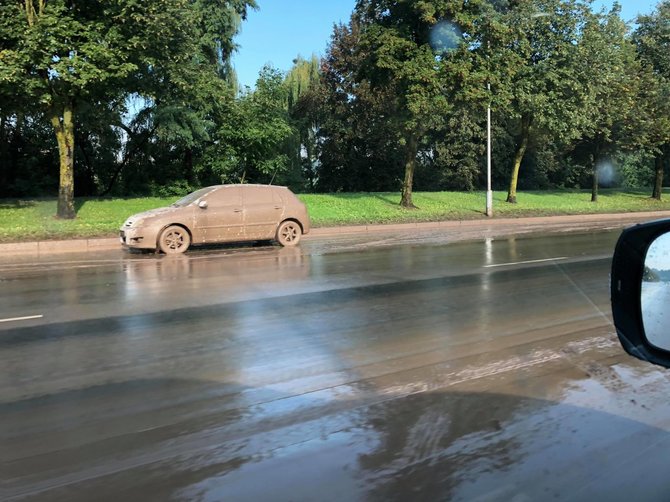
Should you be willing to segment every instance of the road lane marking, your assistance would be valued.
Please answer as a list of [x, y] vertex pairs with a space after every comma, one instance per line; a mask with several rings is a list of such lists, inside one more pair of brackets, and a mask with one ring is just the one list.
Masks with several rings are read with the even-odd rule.
[[39, 319], [45, 317], [42, 315], [34, 315], [32, 316], [28, 316], [12, 318], [0, 319], [0, 323], [9, 322], [24, 321], [28, 320]]
[[558, 258], [553, 258], [534, 260], [515, 262], [499, 264], [485, 265], [484, 268], [493, 268], [497, 267], [510, 266], [527, 264], [531, 264], [547, 262], [565, 260], [569, 257], [556, 257]]

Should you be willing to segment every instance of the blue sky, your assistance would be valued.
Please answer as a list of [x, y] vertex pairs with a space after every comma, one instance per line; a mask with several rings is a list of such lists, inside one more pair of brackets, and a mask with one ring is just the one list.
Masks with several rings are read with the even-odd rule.
[[[247, 20], [243, 23], [241, 32], [235, 42], [241, 47], [232, 60], [241, 84], [253, 87], [261, 67], [267, 63], [283, 71], [290, 69], [293, 59], [300, 55], [307, 59], [311, 54], [324, 55], [334, 24], [340, 22], [347, 22], [355, 4], [355, 0], [257, 0], [260, 10], [250, 12]], [[654, 0], [619, 0], [622, 7], [622, 17], [627, 20], [632, 20], [639, 13], [650, 13], [658, 2]], [[594, 8], [613, 6], [613, 0], [594, 0]]]

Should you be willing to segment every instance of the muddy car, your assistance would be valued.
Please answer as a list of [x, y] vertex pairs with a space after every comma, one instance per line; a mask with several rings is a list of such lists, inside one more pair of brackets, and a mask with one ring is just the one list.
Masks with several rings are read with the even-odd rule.
[[283, 246], [296, 246], [303, 235], [309, 232], [310, 222], [306, 207], [288, 188], [280, 186], [238, 184], [212, 186], [198, 190], [177, 201], [170, 206], [136, 214], [128, 218], [120, 229], [120, 240], [125, 247], [139, 249], [157, 249], [167, 254], [184, 253], [191, 245], [217, 243], [274, 240]]

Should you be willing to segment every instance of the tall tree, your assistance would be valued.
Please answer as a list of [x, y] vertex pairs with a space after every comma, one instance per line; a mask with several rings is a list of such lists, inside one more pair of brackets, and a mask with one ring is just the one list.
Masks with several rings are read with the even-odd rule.
[[[355, 12], [362, 26], [362, 47], [369, 56], [360, 69], [360, 76], [371, 83], [372, 87], [385, 89], [390, 99], [387, 104], [388, 118], [397, 140], [404, 150], [404, 173], [400, 205], [406, 208], [415, 208], [412, 198], [413, 182], [419, 149], [425, 133], [442, 127], [445, 115], [450, 112], [451, 104], [444, 86], [449, 80], [449, 76], [445, 75], [449, 50], [460, 43], [459, 36], [458, 17], [462, 15], [464, 4], [445, 0], [416, 2], [407, 0], [358, 0]], [[442, 38], [436, 43], [431, 37], [435, 30], [441, 30]], [[442, 21], [449, 21], [450, 24], [438, 25]]]
[[206, 149], [200, 169], [212, 175], [217, 181], [240, 182], [271, 182], [288, 168], [287, 144], [295, 137], [296, 132], [291, 123], [286, 106], [287, 98], [287, 89], [283, 82], [284, 76], [279, 70], [266, 65], [261, 71], [254, 90], [244, 93], [238, 100], [219, 103], [220, 108], [217, 112], [219, 119], [212, 135], [213, 140]]
[[652, 14], [637, 17], [637, 27], [633, 35], [640, 60], [647, 70], [646, 76], [647, 84], [643, 88], [641, 103], [646, 106], [646, 113], [639, 114], [646, 118], [645, 123], [648, 127], [648, 148], [654, 153], [655, 175], [653, 185], [652, 197], [661, 200], [665, 166], [670, 160], [670, 0], [663, 0]]
[[394, 113], [389, 104], [395, 99], [391, 88], [378, 86], [373, 89], [369, 80], [360, 77], [362, 67], [370, 55], [361, 42], [361, 25], [358, 16], [352, 16], [348, 25], [335, 25], [328, 49], [322, 63], [322, 98], [323, 121], [319, 130], [319, 165], [316, 177], [316, 188], [321, 191], [385, 191], [396, 190], [402, 176], [402, 167], [398, 159], [402, 154], [389, 117]]
[[498, 68], [506, 73], [511, 97], [508, 108], [510, 133], [516, 138], [507, 201], [511, 203], [517, 203], [517, 187], [521, 165], [532, 137], [542, 141], [549, 137], [553, 141], [566, 142], [579, 136], [584, 118], [581, 112], [586, 99], [586, 92], [577, 69], [581, 66], [578, 49], [581, 43], [582, 29], [590, 12], [588, 5], [580, 0], [520, 0], [501, 13], [501, 19], [510, 29], [505, 49], [513, 54], [507, 68]]
[[[158, 99], [156, 86], [161, 84], [184, 88], [190, 85], [188, 69], [200, 64], [199, 55], [204, 54], [202, 47], [209, 47], [210, 58], [220, 62], [228, 49], [230, 36], [216, 38], [212, 33], [221, 27], [220, 10], [212, 10], [206, 19], [194, 3], [187, 0], [148, 0], [141, 2], [126, 0], [107, 2], [100, 0], [1, 0], [2, 18], [0, 22], [1, 57], [0, 62], [0, 81], [21, 90], [21, 94], [40, 104], [48, 116], [57, 140], [60, 154], [60, 178], [57, 216], [61, 218], [75, 218], [74, 190], [75, 123], [78, 107], [84, 103], [93, 104], [106, 101], [124, 93], [153, 91]], [[196, 4], [206, 7], [228, 7], [228, 2], [202, 0]], [[235, 1], [241, 5], [235, 13], [251, 3]], [[211, 31], [202, 28], [203, 19], [210, 20], [206, 25]]]
[[639, 79], [639, 70], [634, 47], [628, 37], [628, 28], [620, 16], [620, 8], [617, 6], [605, 15], [597, 14], [591, 15], [584, 26], [579, 49], [582, 77], [588, 98], [582, 112], [589, 119], [584, 125], [580, 144], [587, 149], [592, 172], [592, 189], [591, 202], [597, 202], [600, 172], [604, 159], [611, 156], [618, 149], [633, 144], [636, 131], [634, 114], [635, 100], [638, 93]]
[[319, 59], [314, 55], [308, 60], [299, 57], [294, 60], [294, 64], [285, 77], [284, 84], [287, 88], [287, 107], [291, 118], [298, 132], [298, 141], [294, 147], [291, 156], [301, 171], [300, 175], [307, 181], [307, 188], [314, 191], [317, 179], [319, 140], [319, 133], [323, 117], [321, 76]]

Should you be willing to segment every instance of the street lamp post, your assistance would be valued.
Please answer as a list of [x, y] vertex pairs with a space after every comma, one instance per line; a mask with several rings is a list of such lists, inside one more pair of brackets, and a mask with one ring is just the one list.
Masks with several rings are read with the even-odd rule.
[[486, 205], [486, 217], [493, 217], [493, 209], [492, 205], [493, 201], [492, 185], [491, 180], [491, 164], [492, 160], [491, 155], [491, 95], [490, 72], [490, 64], [489, 60], [490, 54], [490, 41], [487, 41], [487, 69], [489, 73], [487, 84], [488, 97], [487, 110], [487, 182]]
[[[487, 109], [487, 182], [486, 205], [486, 217], [493, 217], [493, 208], [492, 206], [493, 198], [491, 178], [491, 163], [492, 159], [491, 156], [491, 114], [490, 99]], [[490, 82], [487, 85], [490, 97]]]

